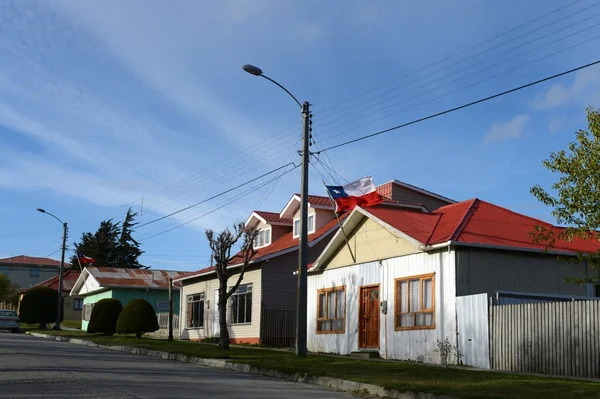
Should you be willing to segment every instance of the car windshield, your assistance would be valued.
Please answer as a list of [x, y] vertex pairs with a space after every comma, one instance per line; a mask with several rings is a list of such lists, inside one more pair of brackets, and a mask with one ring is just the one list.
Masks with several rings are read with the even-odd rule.
[[7, 310], [0, 310], [0, 316], [6, 316], [13, 317], [17, 317], [17, 313], [15, 311]]

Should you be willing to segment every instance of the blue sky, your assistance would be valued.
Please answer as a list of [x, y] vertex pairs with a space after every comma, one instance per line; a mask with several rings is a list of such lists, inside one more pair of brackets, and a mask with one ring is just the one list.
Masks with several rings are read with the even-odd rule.
[[[61, 233], [58, 222], [34, 211], [41, 206], [69, 223], [71, 245], [85, 231], [94, 231], [102, 219], [122, 219], [129, 205], [139, 211], [143, 197], [142, 223], [200, 201], [297, 158], [300, 114], [294, 103], [272, 84], [242, 72], [241, 64], [254, 63], [313, 107], [316, 149], [393, 126], [596, 60], [600, 43], [600, 8], [593, 1], [485, 2], [471, 0], [419, 2], [231, 0], [219, 2], [8, 0], [0, 6], [0, 257], [19, 255], [45, 256], [59, 249]], [[349, 181], [371, 174], [377, 185], [396, 178], [458, 200], [477, 197], [551, 222], [550, 212], [531, 196], [528, 189], [536, 183], [548, 187], [555, 178], [543, 169], [541, 161], [573, 140], [575, 131], [586, 127], [585, 106], [600, 106], [600, 67], [594, 67], [518, 93], [330, 152], [324, 159]], [[155, 268], [194, 270], [206, 265], [210, 255], [204, 237], [204, 228], [219, 229], [246, 218], [253, 209], [280, 211], [292, 193], [300, 189], [299, 171], [295, 170], [277, 181], [242, 197], [240, 193], [267, 180], [261, 181], [136, 231], [146, 253], [141, 261]], [[324, 195], [319, 173], [311, 169], [310, 192]], [[513, 29], [560, 7], [565, 8], [518, 29]], [[149, 237], [186, 222], [184, 226], [154, 237]]]

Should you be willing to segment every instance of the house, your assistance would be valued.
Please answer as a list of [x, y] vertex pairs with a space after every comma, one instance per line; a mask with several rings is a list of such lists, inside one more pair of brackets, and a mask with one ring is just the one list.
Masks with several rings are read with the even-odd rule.
[[[245, 273], [241, 284], [237, 291], [230, 299], [227, 312], [229, 331], [231, 342], [260, 343], [271, 346], [293, 346], [295, 339], [295, 315], [297, 303], [297, 278], [294, 273], [298, 270], [298, 244], [300, 212], [300, 194], [294, 194], [280, 212], [254, 211], [246, 221], [246, 226], [252, 226], [260, 230], [253, 247], [258, 251]], [[186, 340], [198, 340], [220, 336], [219, 318], [217, 306], [219, 282], [213, 267], [208, 267], [178, 279], [182, 284], [181, 314], [186, 316], [180, 319], [180, 338]], [[321, 253], [339, 227], [331, 200], [324, 196], [309, 195], [308, 223], [309, 239], [308, 262], [312, 263]], [[377, 186], [378, 192], [386, 198], [386, 202], [409, 209], [427, 212], [456, 201], [400, 181], [393, 181]], [[241, 266], [238, 258], [234, 258], [230, 268], [237, 269]], [[235, 284], [240, 273], [236, 273], [227, 281], [231, 285]], [[347, 214], [342, 214], [339, 219], [343, 221]]]
[[[76, 270], [68, 270], [63, 273], [63, 292], [62, 296], [63, 300], [63, 320], [81, 320], [83, 305], [83, 297], [79, 296], [72, 296], [71, 292], [82, 271]], [[42, 286], [50, 288], [57, 291], [59, 287], [59, 276], [57, 275], [39, 283], [29, 289]], [[24, 294], [30, 289], [21, 292], [19, 299], [19, 304]]]
[[499, 291], [591, 297], [595, 295], [594, 286], [580, 286], [563, 281], [567, 277], [583, 277], [589, 271], [586, 264], [568, 262], [563, 256], [572, 257], [578, 252], [595, 252], [600, 249], [598, 240], [558, 241], [552, 251], [548, 251], [545, 244], [534, 242], [530, 234], [536, 225], [559, 229], [549, 224], [478, 199], [473, 199], [440, 207], [432, 211], [415, 210], [391, 204], [383, 204], [365, 209], [356, 207], [342, 223], [348, 242], [340, 231], [336, 232], [322, 253], [311, 266], [308, 275], [308, 347], [310, 351], [343, 354], [355, 352], [376, 352], [383, 358], [440, 363], [440, 358], [436, 352], [438, 339], [457, 346], [457, 297], [481, 293], [493, 298]]
[[[82, 330], [86, 331], [95, 302], [105, 298], [114, 298], [119, 300], [124, 306], [133, 299], [145, 299], [151, 304], [157, 313], [168, 312], [169, 307], [168, 300], [169, 278], [174, 280], [186, 274], [187, 272], [167, 270], [135, 269], [100, 267], [86, 267], [78, 278], [70, 292], [71, 296], [83, 297]], [[173, 307], [175, 315], [179, 313], [179, 283], [173, 283]]]
[[[54, 276], [58, 275], [61, 262], [50, 258], [32, 257], [25, 255], [20, 255], [12, 257], [0, 259], [0, 273], [6, 274], [12, 282], [17, 284], [20, 288], [27, 289]], [[71, 264], [65, 263], [65, 269], [69, 268]]]
[[[254, 243], [256, 253], [244, 275], [243, 281], [231, 298], [227, 313], [230, 338], [232, 343], [270, 343], [274, 346], [288, 346], [295, 342], [295, 334], [293, 326], [295, 316], [297, 279], [294, 273], [298, 268], [299, 218], [300, 196], [294, 194], [280, 213], [254, 211], [244, 224], [257, 228], [259, 232]], [[213, 266], [183, 277], [178, 280], [182, 285], [181, 315], [186, 314], [180, 320], [180, 340], [197, 340], [219, 336], [220, 332], [218, 305], [218, 295], [219, 281]], [[308, 230], [309, 234], [309, 261], [314, 261], [338, 227], [331, 201], [327, 197], [309, 196]], [[239, 269], [242, 264], [241, 259], [235, 255], [229, 267], [233, 270]], [[231, 287], [237, 280], [239, 272], [231, 276], [228, 283]], [[286, 319], [286, 322], [275, 322], [273, 319]]]

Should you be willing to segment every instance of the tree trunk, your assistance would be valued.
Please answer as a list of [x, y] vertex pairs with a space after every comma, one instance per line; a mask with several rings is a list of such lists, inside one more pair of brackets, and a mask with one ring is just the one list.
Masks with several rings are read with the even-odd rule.
[[136, 339], [141, 339], [141, 335], [143, 335], [139, 332], [136, 332]]
[[39, 323], [39, 329], [44, 330], [48, 329], [47, 328], [47, 327], [46, 323]]
[[229, 349], [229, 334], [227, 326], [226, 313], [227, 306], [226, 289], [226, 282], [221, 282], [219, 292], [219, 313], [220, 335], [219, 344], [220, 348], [225, 349]]

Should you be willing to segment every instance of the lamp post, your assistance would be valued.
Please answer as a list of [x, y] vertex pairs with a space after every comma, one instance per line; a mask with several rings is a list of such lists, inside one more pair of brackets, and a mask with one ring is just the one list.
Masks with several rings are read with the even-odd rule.
[[253, 75], [265, 78], [275, 84], [287, 93], [298, 105], [301, 109], [303, 124], [303, 138], [301, 188], [301, 212], [300, 225], [301, 229], [300, 238], [297, 298], [296, 348], [296, 355], [302, 357], [306, 356], [307, 352], [307, 275], [308, 253], [308, 178], [310, 134], [310, 105], [308, 102], [300, 103], [296, 97], [283, 86], [276, 81], [264, 75], [261, 69], [252, 65], [247, 64], [242, 67], [244, 71]]
[[60, 330], [60, 326], [62, 313], [62, 298], [63, 284], [64, 262], [66, 246], [67, 230], [67, 223], [62, 221], [57, 217], [41, 208], [37, 208], [37, 211], [48, 215], [56, 219], [62, 224], [63, 228], [62, 252], [59, 273], [58, 302], [57, 305], [56, 322], [54, 328], [56, 330]]

